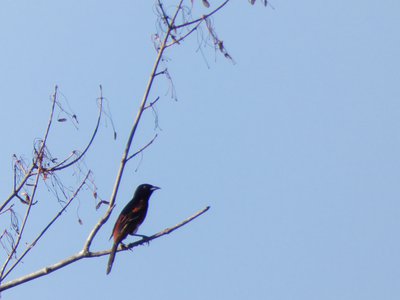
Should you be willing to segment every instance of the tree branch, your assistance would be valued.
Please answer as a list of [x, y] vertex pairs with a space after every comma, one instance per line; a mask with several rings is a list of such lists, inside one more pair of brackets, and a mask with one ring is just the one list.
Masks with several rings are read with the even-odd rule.
[[[39, 157], [38, 155], [37, 155], [28, 171], [25, 173], [25, 177], [23, 179], [20, 183], [18, 187], [16, 187], [15, 177], [16, 179], [15, 168], [14, 171], [14, 189], [11, 195], [4, 201], [0, 207], [0, 213], [4, 208], [19, 192], [23, 187], [28, 179], [33, 175], [32, 173], [35, 168], [37, 168], [37, 164]], [[46, 141], [49, 133], [53, 118], [57, 96], [58, 88], [59, 87], [55, 86], [55, 90], [53, 95], [52, 98], [52, 105], [50, 113], [49, 119], [44, 138]]]
[[[117, 195], [122, 178], [123, 173], [126, 165], [132, 143], [134, 137], [146, 105], [155, 77], [169, 38], [173, 27], [169, 26], [157, 55], [148, 83], [137, 114], [133, 125], [130, 133], [128, 139], [121, 161], [119, 170], [116, 179], [111, 197], [107, 211], [104, 215], [94, 227], [90, 233], [84, 247], [84, 251], [87, 252], [89, 251], [91, 244], [94, 238], [100, 229], [105, 223], [108, 219], [114, 207], [115, 200]], [[182, 6], [184, 0], [180, 0], [179, 4], [173, 17], [171, 20], [171, 24], [173, 25]]]
[[210, 206], [207, 206], [207, 207], [188, 218], [180, 223], [170, 228], [166, 228], [166, 229], [146, 238], [144, 238], [136, 242], [131, 243], [127, 245], [127, 249], [120, 249], [123, 250], [127, 250], [132, 248], [149, 242], [152, 240], [156, 239], [165, 235], [169, 234], [185, 225], [193, 220], [206, 212], [210, 209]]
[[163, 15], [163, 18], [165, 22], [169, 29], [171, 26], [171, 25], [168, 21], [169, 18], [166, 12], [165, 11], [162, 3], [161, 0], [158, 0], [158, 6], [159, 6], [161, 11]]
[[186, 27], [199, 22], [203, 21], [203, 20], [208, 18], [217, 12], [225, 6], [230, 0], [227, 0], [224, 2], [214, 10], [208, 14], [202, 16], [202, 17], [192, 21], [184, 23], [184, 24], [177, 25], [173, 25], [173, 29], [175, 30], [181, 28]]
[[37, 189], [41, 173], [44, 150], [46, 146], [47, 139], [50, 131], [53, 119], [54, 112], [57, 99], [57, 95], [58, 87], [56, 86], [54, 91], [51, 111], [44, 137], [41, 143], [40, 148], [36, 155], [34, 165], [38, 165], [38, 173], [37, 171], [35, 182], [33, 186], [32, 191], [30, 198], [22, 224], [22, 225], [18, 233], [17, 239], [15, 244], [12, 249], [11, 253], [8, 256], [1, 269], [0, 274], [0, 278], [2, 278], [5, 270], [8, 264], [16, 252], [21, 240], [31, 209]]
[[40, 233], [30, 245], [22, 254], [17, 260], [1, 278], [2, 278], [3, 281], [10, 273], [33, 247], [36, 245], [39, 240], [45, 233], [62, 214], [76, 197], [86, 182], [91, 172], [89, 171], [81, 183], [75, 191], [68, 201], [62, 208], [49, 223]]
[[[68, 265], [84, 258], [91, 258], [109, 255], [111, 249], [95, 252], [91, 252], [83, 250], [71, 256], [52, 265], [43, 268], [30, 274], [21, 277], [10, 281], [0, 285], [0, 292], [11, 288], [27, 282], [40, 277], [47, 275], [55, 271]], [[129, 244], [127, 249], [120, 249], [117, 251], [125, 251], [133, 248], [168, 234], [178, 229], [192, 221], [210, 209], [209, 205], [207, 207], [196, 213], [190, 217], [174, 226], [163, 230], [153, 235], [148, 238], [142, 239], [136, 242]]]
[[99, 128], [102, 112], [103, 99], [103, 95], [102, 86], [101, 85], [99, 86], [100, 90], [100, 96], [99, 113], [94, 131], [89, 142], [81, 154], [76, 158], [68, 163], [66, 163], [72, 155], [71, 155], [66, 159], [61, 162], [57, 165], [48, 170], [49, 171], [56, 171], [64, 169], [74, 164], [82, 158], [86, 153], [92, 144], [97, 134]]
[[129, 156], [126, 160], [128, 161], [144, 151], [146, 149], [153, 143], [158, 136], [158, 134], [156, 134], [147, 144], [133, 154]]

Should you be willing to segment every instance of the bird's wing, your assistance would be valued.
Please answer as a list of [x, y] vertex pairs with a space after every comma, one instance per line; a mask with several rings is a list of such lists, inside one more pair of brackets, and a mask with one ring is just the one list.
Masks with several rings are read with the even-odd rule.
[[127, 227], [132, 225], [133, 224], [139, 219], [141, 218], [140, 210], [138, 209], [134, 209], [133, 212], [127, 215], [123, 215], [121, 214], [118, 218], [114, 226], [110, 239], [114, 236], [114, 241], [118, 233], [127, 232]]

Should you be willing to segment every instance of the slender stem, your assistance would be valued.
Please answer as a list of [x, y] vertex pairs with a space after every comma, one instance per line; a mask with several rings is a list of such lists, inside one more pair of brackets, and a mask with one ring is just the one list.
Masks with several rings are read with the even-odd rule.
[[17, 260], [8, 270], [2, 277], [3, 281], [10, 273], [20, 262], [31, 249], [36, 245], [39, 240], [45, 233], [62, 214], [76, 197], [86, 182], [90, 174], [90, 170], [81, 183], [75, 191], [68, 201], [62, 208], [53, 218], [48, 224], [40, 233], [31, 244], [20, 256]]
[[193, 33], [194, 31], [198, 29], [198, 28], [202, 23], [204, 20], [205, 19], [200, 19], [197, 24], [186, 33], [186, 34], [175, 40], [166, 46], [166, 47], [170, 47], [176, 44], [178, 44]]
[[202, 16], [202, 17], [192, 21], [184, 23], [185, 24], [177, 25], [178, 26], [173, 25], [173, 29], [177, 29], [189, 26], [196, 23], [208, 18], [217, 12], [225, 6], [230, 0], [227, 0], [224, 2], [214, 10], [208, 14]]
[[158, 5], [160, 8], [163, 15], [163, 18], [169, 28], [171, 27], [171, 25], [168, 20], [169, 17], [168, 16], [164, 9], [163, 5], [161, 1], [162, 0], [158, 0]]
[[57, 94], [58, 88], [56, 85], [55, 90], [53, 95], [51, 112], [45, 133], [39, 150], [35, 159], [38, 165], [38, 171], [36, 175], [35, 183], [34, 183], [30, 197], [29, 203], [27, 207], [21, 228], [19, 230], [16, 242], [12, 249], [11, 253], [7, 258], [1, 269], [0, 274], [0, 278], [2, 279], [5, 270], [8, 264], [16, 252], [21, 240], [28, 219], [38, 186], [41, 173], [42, 163], [44, 152], [52, 123], [54, 114], [55, 106], [57, 99]]
[[12, 199], [18, 194], [25, 184], [28, 179], [32, 176], [33, 176], [33, 171], [36, 167], [36, 158], [22, 180], [19, 184], [18, 187], [14, 188], [14, 190], [5, 201], [1, 204], [0, 208], [0, 212], [3, 211], [3, 210]]
[[109, 202], [109, 206], [105, 214], [94, 227], [90, 233], [84, 246], [83, 251], [88, 252], [90, 248], [92, 242], [94, 238], [100, 229], [105, 223], [108, 219], [115, 205], [115, 201], [119, 188], [122, 178], [123, 173], [125, 168], [133, 140], [140, 121], [150, 93], [156, 74], [168, 41], [170, 36], [173, 25], [182, 6], [183, 0], [180, 0], [179, 4], [173, 17], [171, 21], [172, 26], [169, 26], [157, 55], [151, 74], [146, 87], [145, 92], [143, 97], [128, 139], [121, 161], [120, 166]]
[[156, 134], [147, 144], [133, 154], [131, 155], [127, 158], [127, 161], [133, 158], [144, 151], [146, 149], [153, 143], [158, 136], [158, 134]]
[[84, 156], [91, 146], [97, 134], [100, 124], [101, 117], [103, 108], [102, 109], [103, 101], [103, 96], [102, 87], [100, 84], [100, 97], [99, 112], [96, 125], [90, 140], [89, 142], [83, 151], [73, 160], [68, 163], [66, 163], [74, 153], [64, 160], [57, 165], [51, 168], [49, 171], [56, 171], [64, 169], [74, 164], [78, 161]]

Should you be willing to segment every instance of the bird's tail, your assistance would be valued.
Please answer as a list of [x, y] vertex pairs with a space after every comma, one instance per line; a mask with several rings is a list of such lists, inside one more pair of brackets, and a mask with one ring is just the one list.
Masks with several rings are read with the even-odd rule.
[[115, 259], [116, 251], [118, 247], [118, 243], [114, 243], [112, 248], [110, 254], [108, 262], [106, 274], [108, 275], [111, 271], [114, 260]]

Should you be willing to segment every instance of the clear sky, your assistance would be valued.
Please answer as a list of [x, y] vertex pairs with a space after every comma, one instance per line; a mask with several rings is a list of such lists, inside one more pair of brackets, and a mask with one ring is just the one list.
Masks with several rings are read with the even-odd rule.
[[[105, 276], [107, 257], [80, 261], [50, 275], [4, 292], [3, 299], [212, 299], [337, 300], [400, 299], [400, 133], [400, 32], [400, 1], [272, 1], [274, 8], [250, 5], [244, 0], [234, 0], [213, 19], [217, 32], [237, 64], [232, 64], [209, 48], [198, 49], [199, 34], [166, 54], [178, 100], [172, 100], [167, 80], [160, 80], [151, 97], [161, 96], [157, 109], [159, 126], [155, 128], [154, 117], [149, 111], [140, 127], [134, 148], [138, 149], [157, 133], [159, 137], [142, 158], [131, 162], [123, 180], [115, 211], [93, 248], [101, 250], [112, 246], [108, 238], [117, 215], [140, 183], [147, 182], [163, 187], [152, 197], [148, 217], [138, 233], [151, 234], [175, 224], [208, 205], [212, 207], [207, 214], [171, 235], [117, 256], [111, 276]], [[11, 158], [14, 153], [30, 158], [34, 139], [43, 135], [50, 106], [49, 98], [56, 84], [80, 120], [79, 131], [67, 123], [60, 124], [50, 141], [55, 157], [83, 147], [96, 120], [96, 98], [99, 94], [98, 85], [102, 83], [118, 136], [114, 142], [109, 121], [102, 123], [100, 134], [86, 161], [87, 168], [93, 170], [100, 197], [106, 199], [110, 195], [125, 142], [156, 55], [151, 40], [157, 24], [152, 1], [76, 1], [20, 1], [2, 0], [0, 4], [0, 123], [2, 138], [0, 154], [0, 190], [3, 200], [12, 190]], [[18, 276], [55, 262], [80, 250], [90, 230], [104, 210], [95, 211], [95, 202], [88, 191], [68, 211], [13, 275]], [[43, 192], [30, 227], [33, 235], [59, 206]], [[203, 14], [207, 11], [197, 2], [196, 11]], [[221, 1], [211, 1], [211, 8]], [[77, 214], [84, 223], [79, 225]]]

